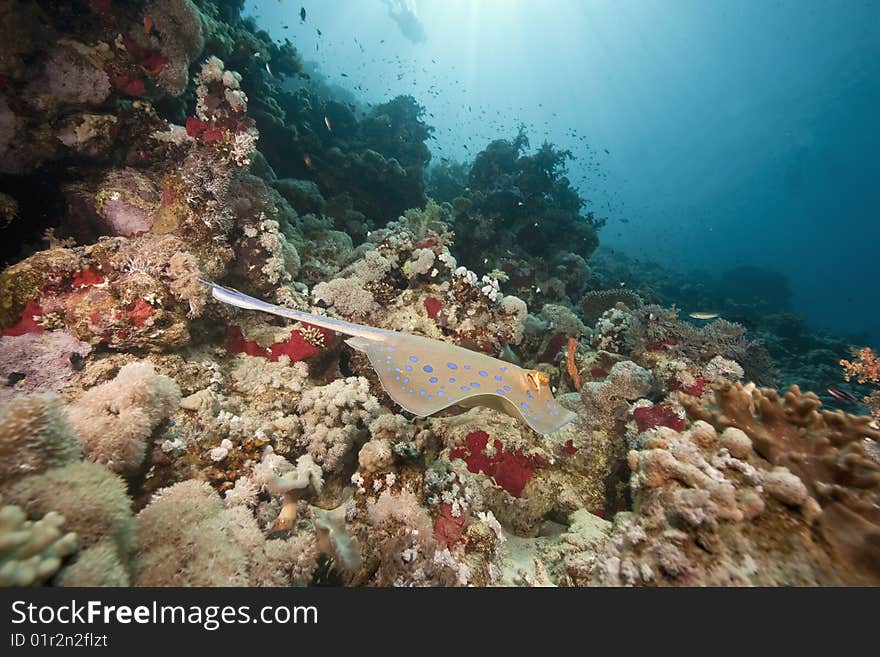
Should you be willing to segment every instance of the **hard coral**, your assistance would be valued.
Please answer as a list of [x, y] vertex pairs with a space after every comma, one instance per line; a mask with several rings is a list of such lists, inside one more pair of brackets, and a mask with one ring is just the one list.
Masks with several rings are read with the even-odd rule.
[[25, 512], [18, 506], [0, 506], [0, 570], [0, 586], [31, 586], [41, 584], [52, 576], [60, 567], [63, 559], [77, 550], [76, 533], [63, 533], [64, 517], [55, 512], [49, 512], [37, 521], [28, 521]]
[[832, 547], [837, 559], [857, 572], [862, 571], [880, 579], [880, 464], [868, 455], [868, 443], [880, 441], [880, 432], [872, 426], [872, 418], [849, 415], [841, 411], [820, 410], [821, 402], [813, 392], [804, 393], [795, 385], [780, 399], [774, 389], [752, 389], [737, 383], [715, 386], [712, 402], [715, 406], [703, 406], [689, 397], [682, 397], [682, 403], [691, 418], [705, 420], [719, 429], [735, 427], [749, 436], [756, 452], [773, 465], [784, 467], [799, 477], [822, 508], [817, 522], [821, 535]]

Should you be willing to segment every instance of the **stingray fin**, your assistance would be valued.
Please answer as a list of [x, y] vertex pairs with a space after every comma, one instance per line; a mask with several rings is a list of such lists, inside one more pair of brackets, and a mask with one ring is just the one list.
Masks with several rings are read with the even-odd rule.
[[370, 346], [378, 343], [375, 341], [360, 337], [352, 337], [345, 340], [345, 343], [357, 351], [366, 352]]

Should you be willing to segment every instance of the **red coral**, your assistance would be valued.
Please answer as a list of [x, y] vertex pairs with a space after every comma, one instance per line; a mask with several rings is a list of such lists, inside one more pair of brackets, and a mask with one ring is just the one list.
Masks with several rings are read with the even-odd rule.
[[664, 404], [657, 404], [652, 407], [639, 407], [633, 411], [633, 416], [635, 417], [640, 433], [656, 427], [661, 426], [669, 427], [677, 431], [683, 431], [686, 425], [686, 420], [675, 412], [673, 408]]
[[29, 333], [41, 333], [45, 329], [34, 321], [34, 317], [42, 315], [42, 309], [34, 300], [28, 300], [20, 316], [20, 321], [14, 325], [3, 329], [0, 335], [7, 336], [17, 336]]
[[701, 378], [695, 376], [695, 383], [689, 386], [686, 386], [679, 383], [677, 389], [689, 395], [697, 397], [701, 396], [706, 382]]
[[593, 367], [590, 371], [593, 379], [604, 379], [608, 374], [608, 370], [604, 368], [598, 367]]
[[268, 358], [268, 350], [260, 346], [256, 341], [246, 340], [239, 326], [231, 325], [227, 328], [226, 337], [226, 348], [228, 352], [236, 354], [241, 353], [253, 356], [259, 356]]
[[285, 355], [289, 357], [292, 362], [296, 362], [302, 360], [312, 357], [318, 353], [318, 349], [306, 340], [299, 331], [294, 330], [286, 341], [273, 344], [269, 348], [269, 359], [276, 362], [280, 356]]
[[140, 96], [144, 94], [146, 90], [144, 81], [138, 77], [132, 74], [116, 75], [111, 78], [111, 82], [118, 90], [127, 95], [134, 96]]
[[137, 327], [143, 326], [146, 321], [154, 312], [153, 308], [149, 303], [142, 299], [138, 299], [127, 309], [126, 314], [134, 325]]
[[[296, 330], [292, 331], [288, 339], [271, 345], [267, 348], [261, 346], [254, 340], [246, 340], [239, 326], [232, 325], [227, 328], [226, 339], [226, 348], [229, 353], [244, 353], [248, 355], [266, 358], [272, 361], [277, 361], [283, 355], [289, 357], [291, 361], [296, 362], [313, 357], [319, 352], [318, 348], [306, 340], [302, 334]], [[330, 332], [319, 328], [324, 335], [325, 339], [329, 339]]]
[[562, 451], [567, 455], [573, 455], [579, 450], [574, 446], [572, 438], [570, 439], [562, 446]]
[[204, 142], [209, 144], [218, 142], [222, 140], [224, 136], [223, 130], [219, 128], [209, 128], [203, 132], [202, 139], [203, 137]]
[[196, 117], [188, 117], [186, 121], [186, 130], [188, 135], [196, 140], [200, 138], [206, 143], [215, 143], [221, 141], [224, 136], [223, 128], [216, 127], [211, 123], [201, 120]]
[[91, 267], [87, 267], [82, 270], [77, 272], [74, 274], [73, 283], [73, 288], [85, 287], [93, 285], [98, 285], [104, 282], [104, 278], [97, 269]]
[[484, 431], [476, 431], [468, 434], [466, 438], [466, 448], [457, 448], [450, 451], [450, 460], [458, 458], [464, 460], [469, 471], [473, 473], [482, 473], [491, 476], [499, 486], [515, 497], [519, 497], [528, 480], [534, 475], [534, 468], [543, 464], [543, 460], [535, 456], [525, 456], [520, 449], [512, 453], [504, 451], [502, 443], [497, 439], [493, 441], [494, 456], [488, 456], [485, 451], [490, 436]]
[[90, 8], [93, 12], [101, 15], [105, 15], [111, 10], [112, 0], [90, 0], [89, 3]]
[[466, 520], [462, 513], [457, 517], [452, 516], [452, 505], [448, 503], [440, 504], [440, 513], [437, 517], [434, 524], [434, 536], [437, 541], [443, 543], [450, 549], [461, 540], [465, 526]]
[[200, 136], [203, 132], [209, 128], [209, 124], [206, 122], [201, 120], [196, 117], [187, 117], [185, 126], [187, 133], [190, 137], [196, 138]]
[[562, 348], [567, 345], [568, 337], [560, 334], [552, 337], [549, 341], [543, 353], [539, 359], [539, 361], [552, 364], [556, 362], [556, 357]]
[[431, 297], [426, 297], [423, 302], [425, 309], [429, 318], [436, 319], [437, 316], [442, 308], [442, 302], [438, 299]]

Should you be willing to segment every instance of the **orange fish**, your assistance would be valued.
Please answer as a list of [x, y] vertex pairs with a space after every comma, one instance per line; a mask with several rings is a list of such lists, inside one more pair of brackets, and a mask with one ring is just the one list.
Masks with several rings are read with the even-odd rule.
[[154, 24], [152, 19], [148, 13], [144, 13], [143, 20], [143, 24], [144, 32], [148, 34], [152, 31]]

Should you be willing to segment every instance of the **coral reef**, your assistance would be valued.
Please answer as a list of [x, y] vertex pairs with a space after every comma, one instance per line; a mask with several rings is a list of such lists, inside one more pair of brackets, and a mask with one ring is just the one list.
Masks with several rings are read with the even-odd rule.
[[[792, 310], [785, 276], [754, 267], [686, 275], [597, 248], [603, 221], [567, 177], [568, 152], [546, 143], [532, 150], [524, 133], [491, 142], [468, 163], [432, 160], [430, 119], [416, 97], [402, 96], [366, 106], [301, 60], [292, 40], [274, 41], [236, 1], [156, 0], [135, 3], [20, 1], [0, 6], [0, 408], [0, 584], [78, 586], [353, 586], [810, 585], [877, 584], [880, 579], [877, 355], [867, 346], [851, 356], [847, 341], [811, 332]], [[577, 419], [546, 436], [489, 407], [453, 407], [421, 419], [403, 410], [387, 394], [368, 359], [330, 330], [213, 302], [206, 279], [289, 308], [431, 338], [490, 355], [530, 370]], [[858, 412], [859, 385], [875, 386], [863, 399], [874, 417], [821, 408], [822, 400]]]

